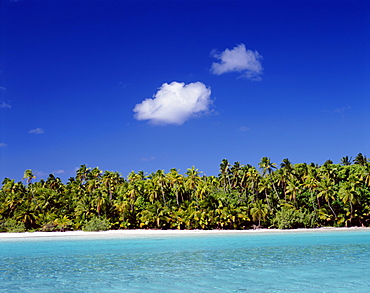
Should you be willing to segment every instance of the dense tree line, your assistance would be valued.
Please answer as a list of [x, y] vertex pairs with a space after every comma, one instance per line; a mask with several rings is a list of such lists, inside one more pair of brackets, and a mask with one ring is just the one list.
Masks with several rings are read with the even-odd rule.
[[0, 231], [32, 231], [120, 229], [150, 228], [155, 229], [249, 229], [258, 227], [287, 228], [334, 226], [370, 226], [370, 161], [360, 153], [353, 161], [348, 157], [343, 157], [340, 164], [334, 164], [329, 160], [322, 165], [301, 163], [293, 164], [287, 159], [283, 160], [279, 167], [267, 157], [261, 159], [258, 168], [237, 162], [230, 164], [225, 158], [220, 165], [220, 172], [218, 176], [205, 176], [194, 167], [187, 170], [185, 174], [180, 174], [177, 169], [172, 169], [166, 174], [162, 169], [148, 175], [143, 172], [131, 172], [125, 179], [117, 172], [106, 171], [81, 165], [75, 176], [70, 178], [66, 184], [52, 174], [45, 180], [35, 181], [35, 176], [32, 170], [25, 170], [23, 183], [7, 178], [3, 180], [0, 192]]

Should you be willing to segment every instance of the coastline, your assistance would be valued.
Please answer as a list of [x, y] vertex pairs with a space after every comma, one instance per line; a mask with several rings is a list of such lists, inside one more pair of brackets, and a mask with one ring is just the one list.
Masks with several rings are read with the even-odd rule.
[[288, 229], [267, 229], [265, 228], [253, 230], [183, 230], [150, 230], [137, 229], [98, 231], [91, 232], [83, 231], [50, 232], [37, 232], [5, 233], [0, 233], [0, 239], [15, 238], [50, 237], [90, 236], [127, 236], [131, 237], [136, 236], [176, 236], [205, 235], [228, 234], [273, 233], [313, 232], [336, 231], [370, 230], [370, 227], [323, 227], [319, 228], [310, 228]]

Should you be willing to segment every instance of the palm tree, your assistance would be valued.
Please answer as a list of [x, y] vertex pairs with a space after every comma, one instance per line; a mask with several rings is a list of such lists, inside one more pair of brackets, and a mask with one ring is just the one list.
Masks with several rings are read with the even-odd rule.
[[240, 179], [240, 175], [241, 167], [240, 162], [236, 161], [238, 162], [234, 162], [230, 169], [231, 180], [231, 184], [232, 188], [237, 188], [239, 185]]
[[224, 188], [225, 193], [228, 188], [229, 190], [230, 185], [230, 171], [229, 169], [230, 165], [227, 159], [223, 159], [220, 165], [220, 172], [219, 177], [220, 181]]
[[345, 205], [349, 202], [350, 208], [350, 217], [349, 221], [351, 222], [354, 216], [354, 210], [353, 205], [357, 203], [360, 195], [360, 188], [361, 184], [359, 178], [353, 175], [349, 176], [348, 181], [344, 181], [341, 185], [338, 192], [339, 197]]
[[61, 232], [64, 232], [67, 228], [73, 224], [73, 223], [65, 214], [64, 216], [59, 218], [55, 219], [54, 224], [59, 228]]
[[352, 161], [352, 157], [344, 156], [346, 157], [342, 157], [341, 159], [341, 163], [343, 166], [347, 166], [351, 165]]
[[262, 176], [267, 176], [265, 175], [270, 174], [274, 171], [272, 170], [277, 168], [275, 163], [271, 162], [270, 158], [264, 156], [258, 164], [260, 168], [261, 170], [262, 168]]
[[250, 212], [252, 219], [252, 220], [256, 222], [258, 219], [258, 227], [262, 226], [261, 225], [261, 220], [265, 220], [269, 212], [269, 209], [266, 207], [268, 206], [261, 201], [263, 200], [259, 200], [257, 201], [251, 205]]
[[[318, 186], [319, 182], [319, 178], [317, 172], [317, 168], [310, 166], [308, 168], [308, 173], [303, 178], [303, 185], [309, 189], [312, 203], [312, 207], [313, 205], [315, 212], [316, 210], [315, 199], [314, 195], [314, 191]], [[319, 206], [319, 199], [317, 196], [317, 203]]]
[[91, 168], [87, 168], [87, 166], [85, 165], [81, 165], [79, 169], [77, 169], [76, 174], [76, 179], [83, 185], [87, 179]]
[[36, 179], [35, 173], [32, 173], [34, 172], [30, 169], [27, 169], [24, 173], [24, 175], [22, 179], [26, 179], [27, 185], [30, 185], [32, 183], [32, 179]]
[[[267, 175], [272, 175], [270, 174], [274, 171], [272, 170], [277, 168], [275, 163], [271, 162], [270, 158], [267, 157], [263, 157], [258, 165], [259, 165], [260, 169], [262, 169], [262, 176], [264, 177]], [[276, 189], [276, 187], [271, 176], [269, 176], [269, 179], [275, 192], [277, 199], [281, 199], [280, 198]]]
[[364, 166], [366, 164], [367, 160], [366, 156], [365, 156], [361, 153], [360, 153], [355, 157], [354, 162], [354, 163], [360, 165]]
[[168, 177], [167, 179], [165, 172], [164, 174], [164, 170], [157, 170], [152, 176], [152, 180], [154, 184], [160, 188], [160, 191], [162, 196], [163, 204], [166, 204], [166, 194], [165, 190], [167, 189], [168, 185]]
[[[173, 168], [172, 167], [169, 174], [167, 174], [171, 189], [175, 195], [176, 199], [177, 206], [179, 207], [180, 205], [180, 197], [181, 193], [183, 190], [184, 179], [182, 175], [180, 174], [179, 173], [177, 169]], [[183, 200], [183, 196], [181, 201], [182, 202]]]
[[290, 200], [294, 199], [293, 200], [295, 205], [296, 203], [296, 199], [298, 192], [299, 194], [302, 189], [301, 186], [302, 186], [298, 180], [294, 178], [294, 179], [289, 180], [287, 185], [286, 192], [288, 194], [290, 194]]
[[367, 162], [362, 169], [360, 173], [360, 178], [364, 183], [366, 185], [369, 187], [370, 187], [370, 163], [368, 162]]
[[292, 179], [294, 169], [292, 164], [288, 158], [284, 158], [286, 159], [283, 159], [277, 174], [278, 175], [277, 178], [280, 186], [283, 191], [285, 200], [286, 198], [286, 188], [287, 180]]
[[267, 205], [270, 210], [272, 210], [271, 206], [269, 202], [269, 192], [271, 188], [271, 183], [266, 177], [262, 177], [258, 184], [258, 192], [260, 193], [264, 193], [266, 199]]
[[97, 167], [94, 168], [88, 173], [87, 178], [90, 180], [94, 180], [99, 181], [101, 178], [103, 172]]
[[192, 168], [188, 168], [186, 173], [184, 173], [188, 176], [185, 179], [185, 187], [188, 191], [190, 196], [189, 200], [193, 199], [192, 198], [192, 194], [196, 192], [198, 186], [201, 179], [199, 176], [200, 173], [193, 165]]
[[246, 176], [247, 176], [247, 185], [250, 190], [251, 190], [252, 194], [252, 201], [256, 201], [255, 200], [258, 194], [258, 189], [259, 183], [261, 179], [261, 175], [259, 173], [256, 168], [251, 166], [251, 167], [248, 168]]
[[31, 169], [27, 169], [24, 173], [24, 175], [22, 179], [26, 179], [28, 189], [31, 191], [31, 194], [34, 201], [36, 201], [35, 196], [34, 198], [34, 193], [33, 188], [31, 188], [32, 179], [36, 179], [35, 173], [33, 173]]
[[109, 199], [112, 203], [113, 195], [113, 194], [118, 186], [120, 184], [124, 182], [124, 180], [118, 172], [105, 171], [102, 177], [102, 181], [105, 186], [107, 189], [109, 195]]
[[319, 182], [318, 190], [320, 191], [317, 196], [320, 198], [323, 197], [328, 204], [328, 205], [334, 216], [335, 217], [337, 217], [330, 203], [330, 200], [333, 199], [334, 201], [336, 193], [335, 186], [334, 182], [331, 179], [327, 178], [326, 178]]
[[204, 200], [211, 192], [212, 190], [211, 185], [209, 180], [206, 179], [208, 178], [204, 176], [202, 180], [200, 180], [197, 186], [195, 193], [196, 200], [201, 199], [199, 200]]
[[288, 158], [284, 158], [286, 159], [283, 159], [281, 164], [280, 165], [281, 168], [284, 168], [290, 171], [292, 170], [293, 166], [291, 162]]

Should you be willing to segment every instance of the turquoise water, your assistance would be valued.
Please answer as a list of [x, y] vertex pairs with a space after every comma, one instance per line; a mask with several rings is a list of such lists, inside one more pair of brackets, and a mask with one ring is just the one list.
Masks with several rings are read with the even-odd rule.
[[109, 236], [88, 238], [84, 236], [0, 239], [0, 292], [366, 292], [370, 292], [370, 230], [354, 230], [346, 231], [259, 233], [217, 235], [171, 236], [167, 235], [143, 237], [139, 236]]

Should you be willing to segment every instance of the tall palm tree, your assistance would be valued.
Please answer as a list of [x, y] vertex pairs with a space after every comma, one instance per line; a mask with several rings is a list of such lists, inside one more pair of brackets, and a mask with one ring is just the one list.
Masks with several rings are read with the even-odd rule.
[[197, 187], [201, 181], [201, 179], [199, 176], [200, 173], [193, 165], [192, 168], [188, 168], [185, 174], [187, 175], [185, 179], [185, 187], [188, 191], [190, 196], [190, 201], [192, 198], [192, 194], [196, 193]]
[[[304, 186], [309, 189], [312, 203], [312, 205], [315, 211], [316, 211], [315, 199], [314, 192], [317, 188], [319, 184], [319, 181], [320, 179], [318, 175], [317, 168], [310, 166], [308, 168], [308, 173], [303, 178], [303, 186]], [[319, 199], [320, 198], [316, 197], [317, 201], [318, 206], [319, 204]]]
[[125, 181], [123, 177], [117, 172], [105, 171], [102, 177], [102, 181], [105, 186], [107, 189], [109, 195], [109, 199], [112, 203], [113, 195], [119, 184], [121, 184]]
[[258, 165], [262, 171], [262, 176], [265, 177], [268, 175], [271, 175], [269, 176], [268, 177], [269, 179], [272, 184], [272, 186], [278, 200], [279, 199], [280, 201], [280, 198], [273, 180], [271, 174], [272, 174], [273, 170], [277, 168], [276, 163], [271, 162], [270, 158], [266, 157], [263, 157]]
[[32, 173], [34, 172], [30, 169], [27, 169], [24, 173], [23, 179], [26, 179], [28, 189], [31, 191], [31, 194], [34, 201], [36, 201], [35, 197], [34, 196], [34, 191], [32, 187], [31, 188], [32, 180], [32, 179], [36, 179], [35, 173]]
[[265, 196], [267, 205], [270, 210], [272, 210], [271, 203], [270, 205], [269, 199], [269, 195], [271, 187], [271, 182], [265, 177], [263, 177], [259, 180], [258, 185], [258, 191], [259, 193], [263, 193]]
[[235, 188], [239, 187], [240, 179], [241, 179], [240, 176], [241, 166], [239, 161], [235, 162], [234, 163], [230, 168], [231, 182], [231, 187], [235, 189]]
[[221, 183], [224, 188], [225, 193], [229, 188], [230, 186], [230, 169], [229, 171], [230, 165], [227, 159], [223, 159], [221, 162], [220, 167], [220, 171], [219, 178]]
[[[171, 189], [175, 195], [176, 199], [177, 206], [180, 207], [180, 204], [183, 200], [182, 191], [183, 193], [184, 185], [184, 180], [183, 176], [179, 173], [177, 169], [173, 168], [172, 168], [167, 176], [168, 177], [171, 188]], [[180, 194], [182, 198], [180, 199]]]
[[246, 176], [247, 176], [248, 188], [251, 190], [252, 194], [252, 201], [256, 201], [255, 200], [257, 197], [258, 193], [258, 189], [259, 183], [261, 179], [261, 175], [259, 173], [256, 168], [251, 166], [251, 167], [248, 168]]

